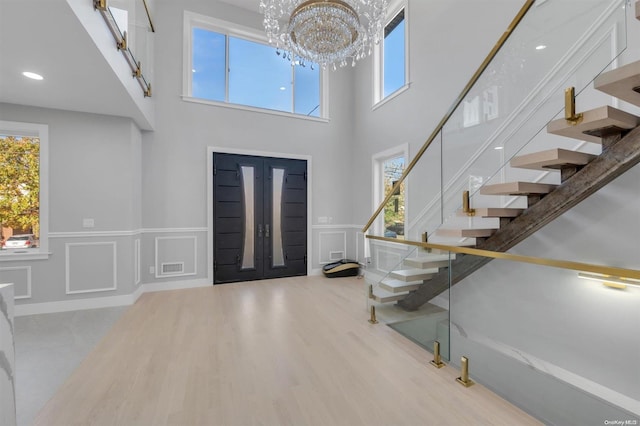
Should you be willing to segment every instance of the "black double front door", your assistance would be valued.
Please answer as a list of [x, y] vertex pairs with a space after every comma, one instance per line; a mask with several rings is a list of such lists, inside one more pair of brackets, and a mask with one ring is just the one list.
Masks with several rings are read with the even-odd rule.
[[307, 249], [307, 164], [305, 160], [284, 159], [221, 153], [213, 153], [214, 172], [213, 181], [213, 214], [214, 284], [271, 278], [306, 275]]

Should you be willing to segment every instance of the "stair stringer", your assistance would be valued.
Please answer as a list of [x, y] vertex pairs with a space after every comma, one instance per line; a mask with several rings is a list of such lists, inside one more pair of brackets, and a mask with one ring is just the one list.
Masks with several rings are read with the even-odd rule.
[[[640, 162], [640, 127], [636, 127], [617, 142], [612, 142], [599, 156], [535, 204], [527, 209], [519, 216], [477, 246], [478, 249], [500, 252], [505, 252], [587, 198], [636, 165]], [[489, 262], [491, 258], [459, 255], [452, 263], [451, 271], [445, 270], [434, 276], [428, 284], [412, 292], [404, 299], [398, 302], [399, 306], [408, 311], [415, 310], [449, 288], [449, 274], [451, 274], [451, 284], [454, 285]], [[608, 145], [604, 143], [603, 148]]]

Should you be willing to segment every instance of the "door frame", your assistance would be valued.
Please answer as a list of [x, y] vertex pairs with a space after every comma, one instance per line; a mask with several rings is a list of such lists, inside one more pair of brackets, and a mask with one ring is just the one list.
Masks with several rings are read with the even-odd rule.
[[214, 281], [213, 262], [213, 256], [214, 252], [213, 247], [213, 153], [219, 153], [243, 155], [289, 159], [305, 160], [307, 163], [307, 276], [312, 274], [313, 255], [312, 246], [312, 190], [312, 156], [265, 151], [209, 146], [207, 148], [207, 264], [207, 280], [212, 286]]

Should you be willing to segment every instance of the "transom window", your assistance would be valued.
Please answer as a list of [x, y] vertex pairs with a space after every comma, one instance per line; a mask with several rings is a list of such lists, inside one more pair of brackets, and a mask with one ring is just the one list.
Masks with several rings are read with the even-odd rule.
[[188, 28], [188, 56], [185, 61], [187, 97], [205, 101], [285, 112], [310, 117], [323, 117], [323, 108], [321, 100], [321, 80], [324, 73], [316, 64], [309, 63], [289, 57], [285, 57], [285, 53], [267, 44], [261, 37], [260, 33], [210, 18], [185, 12], [185, 28]]
[[374, 58], [375, 74], [374, 102], [377, 103], [385, 99], [407, 87], [408, 79], [408, 50], [406, 20], [406, 5], [403, 2], [393, 9], [389, 19], [384, 28], [384, 38], [376, 50]]

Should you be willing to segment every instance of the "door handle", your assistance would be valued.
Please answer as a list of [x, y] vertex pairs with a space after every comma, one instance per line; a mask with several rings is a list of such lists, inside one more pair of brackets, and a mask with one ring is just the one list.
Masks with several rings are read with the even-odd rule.
[[269, 238], [270, 236], [270, 226], [271, 225], [267, 224], [265, 226], [265, 238]]
[[263, 232], [262, 228], [262, 224], [259, 224], [258, 227], [258, 237], [261, 238], [262, 236], [262, 232]]

